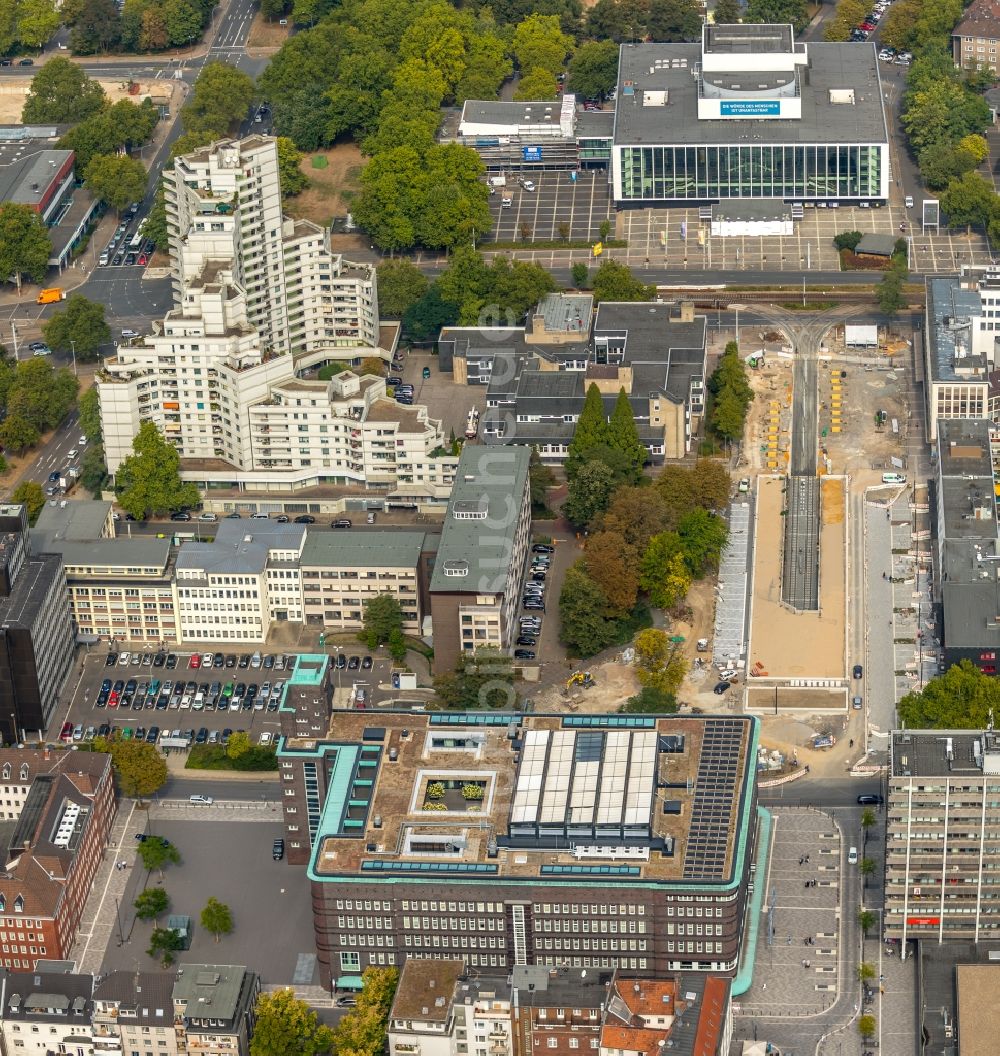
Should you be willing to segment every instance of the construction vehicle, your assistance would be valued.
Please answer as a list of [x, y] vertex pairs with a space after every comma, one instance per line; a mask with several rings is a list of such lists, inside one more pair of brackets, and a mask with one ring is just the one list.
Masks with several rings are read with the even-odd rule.
[[597, 684], [589, 672], [583, 672], [579, 671], [573, 673], [567, 681], [566, 686], [567, 690], [575, 685], [579, 684], [586, 688], [590, 688]]

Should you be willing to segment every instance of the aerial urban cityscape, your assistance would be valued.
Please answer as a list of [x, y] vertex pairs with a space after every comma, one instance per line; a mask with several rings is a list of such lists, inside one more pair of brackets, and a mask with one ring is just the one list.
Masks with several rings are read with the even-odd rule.
[[777, 1056], [997, 1056], [1000, 1027], [1000, 257], [1000, 4], [977, 0], [9, 0], [0, 24], [0, 1050], [4, 1056]]

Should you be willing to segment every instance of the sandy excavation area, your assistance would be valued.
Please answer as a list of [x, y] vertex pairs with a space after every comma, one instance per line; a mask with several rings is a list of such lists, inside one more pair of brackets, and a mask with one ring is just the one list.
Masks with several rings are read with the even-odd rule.
[[820, 539], [820, 576], [821, 608], [819, 613], [794, 612], [781, 603], [781, 561], [784, 520], [782, 513], [785, 477], [758, 477], [755, 533], [750, 648], [750, 665], [761, 664], [763, 678], [843, 678], [845, 674], [845, 649], [846, 617], [845, 606], [846, 508], [843, 479], [825, 477], [822, 487], [822, 521]]
[[[139, 92], [135, 94], [130, 93], [128, 81], [124, 78], [98, 79], [111, 104], [127, 98], [138, 104], [148, 97], [157, 105], [169, 105], [179, 82], [164, 79], [144, 80], [139, 82]], [[24, 101], [30, 86], [30, 80], [26, 78], [0, 80], [0, 124], [20, 124]]]

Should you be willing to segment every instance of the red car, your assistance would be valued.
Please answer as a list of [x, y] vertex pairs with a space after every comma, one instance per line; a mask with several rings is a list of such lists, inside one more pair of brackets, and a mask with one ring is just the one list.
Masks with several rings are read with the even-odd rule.
[[875, 26], [873, 23], [867, 21], [861, 24], [860, 24], [859, 28], [864, 31], [869, 33], [875, 30]]
[[148, 257], [145, 253], [141, 253], [138, 258], [137, 263], [139, 266], [143, 266], [147, 265], [148, 261]]
[[200, 668], [201, 664], [201, 658], [199, 654], [192, 654], [189, 660], [188, 667], [191, 669], [195, 669]]
[[60, 740], [67, 742], [72, 741], [74, 727], [72, 722], [67, 721], [63, 724], [60, 736]]

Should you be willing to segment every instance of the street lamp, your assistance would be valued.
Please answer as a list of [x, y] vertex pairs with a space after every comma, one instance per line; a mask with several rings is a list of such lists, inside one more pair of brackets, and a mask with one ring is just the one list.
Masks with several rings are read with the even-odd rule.
[[77, 366], [75, 352], [75, 341], [71, 340], [72, 359], [74, 375], [77, 375]]

